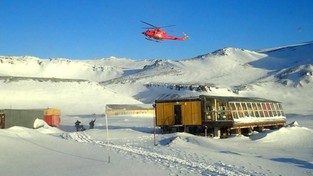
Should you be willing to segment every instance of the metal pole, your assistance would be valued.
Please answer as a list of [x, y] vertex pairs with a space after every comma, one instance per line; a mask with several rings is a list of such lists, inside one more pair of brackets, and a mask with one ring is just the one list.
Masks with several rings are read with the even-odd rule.
[[106, 128], [106, 136], [107, 140], [108, 154], [108, 163], [110, 163], [110, 152], [111, 148], [109, 140], [109, 136], [108, 123], [108, 117], [107, 108], [108, 108], [106, 104], [106, 112], [105, 116]]
[[154, 115], [154, 146], [157, 146], [156, 139], [156, 120]]
[[156, 137], [156, 106], [154, 103], [153, 107], [155, 110], [153, 121], [154, 129], [154, 146], [157, 146]]

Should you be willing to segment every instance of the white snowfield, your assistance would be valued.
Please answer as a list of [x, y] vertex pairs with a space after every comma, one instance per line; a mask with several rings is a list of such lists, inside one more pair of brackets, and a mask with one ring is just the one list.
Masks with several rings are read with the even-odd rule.
[[[114, 58], [87, 60], [53, 59], [43, 59], [27, 56], [0, 56], [0, 109], [37, 108], [58, 108], [62, 111], [61, 124], [58, 128], [46, 126], [36, 129], [17, 127], [0, 130], [0, 175], [17, 176], [21, 175], [44, 176], [66, 175], [70, 176], [101, 175], [177, 175], [182, 176], [199, 175], [223, 175], [227, 176], [248, 175], [264, 176], [281, 175], [287, 176], [302, 175], [313, 175], [313, 90], [313, 42], [256, 51], [252, 51], [236, 48], [226, 48], [190, 59], [182, 60], [134, 60], [123, 58]], [[106, 104], [129, 104], [152, 103], [155, 99], [201, 95], [246, 96], [260, 97], [282, 102], [287, 118], [287, 123], [297, 122], [277, 130], [266, 130], [259, 133], [255, 132], [250, 136], [232, 136], [226, 139], [210, 138], [183, 133], [161, 134], [158, 128], [154, 139], [153, 117], [141, 116], [108, 116], [109, 135], [107, 134], [104, 114]], [[74, 125], [76, 120], [80, 120], [87, 130], [83, 132], [76, 132]], [[96, 118], [95, 129], [88, 129], [88, 123]]]
[[153, 128], [151, 124], [152, 117], [118, 116], [109, 118], [109, 145], [107, 141], [103, 117], [97, 117], [98, 125], [95, 129], [87, 130], [83, 132], [74, 132], [74, 124], [66, 123], [78, 119], [86, 124], [95, 117], [65, 116], [65, 121], [59, 129], [46, 126], [36, 130], [16, 126], [6, 130], [0, 130], [1, 151], [1, 171], [7, 175], [110, 175], [228, 175], [232, 176], [243, 175], [313, 175], [313, 169], [312, 150], [313, 142], [312, 138], [313, 130], [306, 127], [298, 126], [287, 127], [276, 130], [267, 130], [260, 133], [255, 133], [249, 137], [241, 136], [236, 136], [225, 139], [209, 138], [184, 133], [162, 134], [157, 134], [156, 139], [158, 145], [154, 145]]

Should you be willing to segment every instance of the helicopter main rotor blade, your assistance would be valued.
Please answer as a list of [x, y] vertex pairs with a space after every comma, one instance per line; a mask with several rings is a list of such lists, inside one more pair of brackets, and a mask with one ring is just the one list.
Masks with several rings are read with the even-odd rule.
[[177, 25], [171, 25], [163, 26], [159, 27], [151, 24], [144, 21], [141, 21], [141, 22], [150, 26], [154, 28], [158, 28], [158, 29], [163, 28], [172, 27]]
[[166, 26], [162, 26], [158, 28], [164, 28], [176, 26], [177, 25], [168, 25]]
[[155, 28], [160, 28], [156, 26], [146, 22], [142, 21], [141, 22], [145, 24], [146, 24]]
[[142, 29], [155, 29], [155, 27], [142, 27]]

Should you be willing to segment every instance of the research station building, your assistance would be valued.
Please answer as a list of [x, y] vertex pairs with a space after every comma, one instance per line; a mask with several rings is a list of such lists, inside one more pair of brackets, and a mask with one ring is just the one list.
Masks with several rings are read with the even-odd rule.
[[286, 121], [286, 117], [283, 111], [281, 102], [261, 98], [251, 97], [237, 97], [209, 96], [201, 95], [196, 97], [181, 98], [164, 100], [155, 100], [155, 105], [156, 126], [160, 127], [164, 131], [188, 131], [192, 133], [204, 132], [207, 136], [208, 132], [212, 136], [227, 136], [234, 133], [236, 134], [249, 133], [253, 130], [262, 130], [265, 128], [281, 127], [285, 125]]

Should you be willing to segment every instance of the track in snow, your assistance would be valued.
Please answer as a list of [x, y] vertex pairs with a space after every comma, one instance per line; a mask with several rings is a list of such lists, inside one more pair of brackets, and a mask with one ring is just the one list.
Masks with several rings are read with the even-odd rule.
[[[252, 171], [248, 171], [244, 169], [242, 170], [233, 167], [233, 166], [222, 163], [217, 163], [211, 164], [202, 162], [198, 160], [197, 161], [179, 158], [175, 156], [159, 153], [155, 151], [157, 150], [152, 151], [147, 148], [140, 147], [129, 145], [122, 145], [108, 144], [103, 141], [94, 140], [84, 132], [77, 132], [73, 133], [63, 134], [62, 137], [69, 140], [74, 140], [78, 142], [89, 143], [106, 147], [110, 150], [113, 149], [118, 152], [122, 152], [127, 153], [135, 157], [139, 157], [149, 161], [157, 163], [166, 167], [174, 171], [183, 171], [183, 173], [179, 173], [180, 175], [184, 174], [189, 175], [194, 175], [196, 174], [206, 176], [214, 175], [227, 176], [233, 176], [264, 175], [260, 173], [256, 173]], [[191, 157], [186, 156], [187, 159]]]

